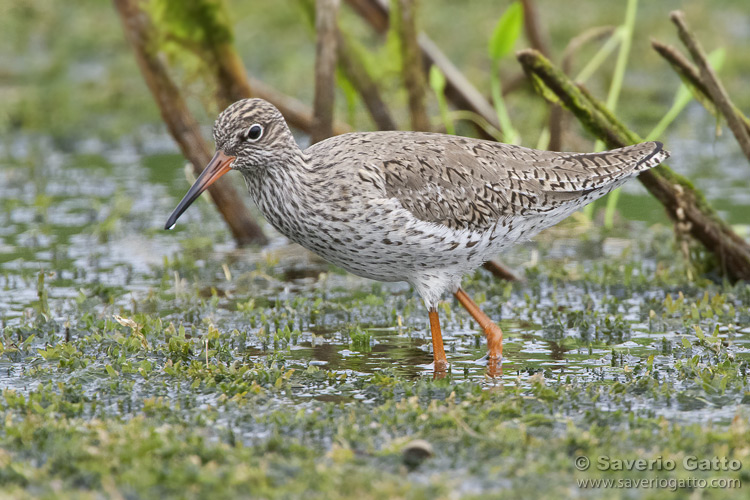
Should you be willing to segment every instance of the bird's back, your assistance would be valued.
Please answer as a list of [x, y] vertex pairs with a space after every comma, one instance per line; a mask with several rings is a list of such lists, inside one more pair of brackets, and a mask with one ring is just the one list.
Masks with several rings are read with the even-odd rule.
[[501, 219], [521, 220], [526, 217], [548, 214], [550, 219], [559, 219], [558, 214], [567, 214], [614, 189], [630, 177], [657, 165], [670, 155], [659, 142], [648, 142], [600, 153], [562, 153], [536, 150], [494, 142], [441, 134], [410, 132], [374, 132], [349, 134], [335, 137], [314, 145], [306, 151], [329, 175], [347, 176], [372, 192], [379, 192], [383, 197], [395, 199], [418, 219], [460, 230], [483, 231], [493, 226]]

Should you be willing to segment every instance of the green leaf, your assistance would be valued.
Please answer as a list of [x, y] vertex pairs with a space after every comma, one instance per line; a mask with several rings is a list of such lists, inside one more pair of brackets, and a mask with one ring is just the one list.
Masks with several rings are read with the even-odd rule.
[[500, 59], [509, 53], [513, 48], [521, 32], [523, 21], [523, 10], [522, 5], [518, 2], [514, 2], [505, 12], [500, 18], [490, 39], [488, 49], [489, 55], [491, 59], [496, 60]]
[[448, 134], [453, 135], [455, 134], [455, 127], [453, 121], [449, 115], [448, 106], [444, 92], [446, 85], [446, 80], [445, 76], [440, 69], [435, 65], [431, 65], [429, 73], [429, 85], [435, 94], [439, 107], [442, 120]]
[[694, 330], [696, 335], [701, 341], [705, 341], [705, 336], [703, 332], [701, 327], [698, 325], [694, 325]]

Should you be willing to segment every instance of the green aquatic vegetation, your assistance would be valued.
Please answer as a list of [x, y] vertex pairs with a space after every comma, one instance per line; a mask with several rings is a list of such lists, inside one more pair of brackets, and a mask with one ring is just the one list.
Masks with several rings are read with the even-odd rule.
[[372, 343], [373, 335], [368, 331], [355, 326], [348, 333], [350, 340], [351, 349], [361, 352], [370, 352], [372, 349]]
[[38, 273], [37, 290], [37, 294], [38, 300], [36, 303], [37, 309], [37, 313], [42, 317], [46, 319], [50, 317], [50, 313], [48, 297], [48, 292], [45, 286], [45, 274], [43, 270]]
[[[750, 285], [719, 283], [695, 270], [690, 279], [670, 227], [618, 222], [616, 235], [570, 223], [502, 256], [525, 277], [525, 283], [502, 283], [481, 270], [464, 279], [463, 286], [504, 329], [506, 358], [499, 376], [485, 376], [483, 337], [472, 319], [450, 297], [440, 305], [446, 344], [454, 364], [444, 378], [433, 381], [428, 331], [421, 302], [407, 286], [363, 281], [286, 247], [277, 239], [266, 253], [233, 249], [219, 218], [206, 204], [193, 215], [198, 221], [163, 234], [158, 223], [184, 189], [183, 161], [170, 145], [155, 146], [151, 128], [122, 145], [93, 143], [83, 147], [32, 140], [30, 157], [5, 158], [0, 244], [0, 497], [276, 498], [444, 498], [459, 490], [465, 497], [544, 497], [587, 496], [574, 480], [629, 477], [616, 471], [576, 470], [575, 457], [670, 458], [722, 456], [747, 462], [750, 445], [747, 341], [750, 334]], [[23, 123], [39, 126], [45, 116], [55, 137], [69, 138], [100, 124], [109, 131], [156, 114], [123, 89], [134, 85], [132, 60], [105, 78], [115, 84], [108, 98], [96, 84], [85, 83], [79, 110], [49, 104], [70, 94], [58, 68], [69, 67], [71, 38], [62, 37], [55, 69], [23, 105], [11, 96], [9, 112]], [[103, 16], [93, 29], [116, 62], [122, 57], [120, 28]], [[417, 438], [429, 443], [433, 455], [413, 466], [402, 451]], [[78, 20], [48, 12], [31, 2], [32, 17], [85, 29]], [[633, 478], [684, 478], [685, 470], [637, 472]], [[700, 472], [699, 477], [748, 480], [747, 471]], [[131, 112], [114, 106], [115, 124], [100, 112], [112, 100], [124, 101]], [[703, 497], [725, 498], [728, 490], [702, 490]], [[398, 67], [390, 60], [374, 70], [379, 76]], [[260, 34], [238, 33], [252, 47]], [[513, 125], [526, 134], [525, 112]], [[281, 60], [273, 51], [252, 56]], [[101, 4], [86, 0], [88, 8], [99, 11]], [[682, 489], [677, 496], [699, 493]]]

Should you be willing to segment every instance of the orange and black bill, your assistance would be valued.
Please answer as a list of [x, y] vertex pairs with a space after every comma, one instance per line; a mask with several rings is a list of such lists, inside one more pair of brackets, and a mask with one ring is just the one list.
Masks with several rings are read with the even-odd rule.
[[172, 229], [177, 220], [198, 197], [212, 184], [231, 169], [231, 165], [236, 157], [232, 156], [227, 156], [222, 150], [217, 150], [215, 154], [207, 166], [203, 171], [171, 214], [166, 222], [165, 229]]

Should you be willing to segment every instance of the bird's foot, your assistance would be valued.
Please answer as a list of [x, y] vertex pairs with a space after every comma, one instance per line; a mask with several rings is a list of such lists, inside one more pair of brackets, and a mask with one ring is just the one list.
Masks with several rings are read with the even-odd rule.
[[496, 357], [488, 356], [486, 368], [486, 375], [491, 378], [496, 378], [502, 376], [502, 357]]
[[484, 329], [488, 345], [488, 353], [489, 359], [502, 360], [502, 350], [503, 334], [501, 329], [495, 323], [491, 323], [484, 328]]
[[444, 358], [439, 360], [435, 360], [433, 364], [433, 380], [443, 379], [446, 376], [449, 364]]
[[434, 371], [447, 371], [449, 364], [446, 359], [436, 359], [433, 364]]

